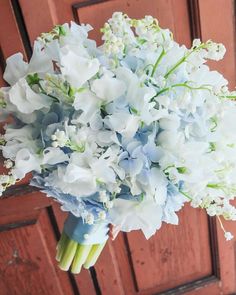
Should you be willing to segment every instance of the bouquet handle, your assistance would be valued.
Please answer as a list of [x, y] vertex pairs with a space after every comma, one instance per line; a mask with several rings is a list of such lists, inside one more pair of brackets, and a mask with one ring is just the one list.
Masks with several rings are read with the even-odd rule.
[[59, 263], [60, 270], [68, 271], [70, 268], [72, 273], [76, 274], [80, 273], [82, 266], [87, 269], [91, 267], [95, 264], [101, 253], [105, 245], [108, 238], [108, 234], [109, 228], [107, 222], [101, 221], [91, 225], [85, 223], [81, 217], [77, 217], [70, 213], [67, 218], [65, 222], [63, 232], [57, 246], [56, 258]]

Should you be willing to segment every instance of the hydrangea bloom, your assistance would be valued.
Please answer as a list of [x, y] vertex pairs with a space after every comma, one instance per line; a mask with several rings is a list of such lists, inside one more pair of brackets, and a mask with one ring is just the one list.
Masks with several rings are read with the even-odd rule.
[[[192, 206], [204, 209], [211, 216], [221, 216], [228, 220], [236, 220], [236, 209], [231, 204], [236, 192], [236, 133], [234, 121], [236, 116], [235, 93], [228, 90], [227, 81], [220, 73], [210, 70], [206, 63], [208, 59], [219, 60], [224, 57], [225, 47], [212, 41], [202, 42], [194, 40], [190, 49], [175, 42], [170, 31], [159, 26], [158, 21], [149, 15], [141, 20], [131, 19], [126, 15], [117, 11], [102, 28], [104, 45], [97, 47], [95, 41], [88, 39], [89, 25], [79, 26], [73, 23], [55, 27], [50, 33], [42, 34], [35, 43], [34, 52], [29, 64], [23, 61], [22, 55], [18, 53], [7, 59], [7, 66], [3, 77], [11, 85], [0, 90], [0, 104], [4, 120], [9, 114], [14, 118], [13, 122], [5, 126], [5, 133], [0, 137], [1, 148], [9, 174], [0, 176], [0, 193], [30, 172], [34, 172], [31, 185], [37, 186], [49, 196], [56, 198], [62, 205], [62, 210], [71, 212], [74, 216], [79, 217], [89, 226], [106, 223], [119, 224], [122, 231], [128, 231], [141, 229], [147, 239], [161, 227], [162, 222], [178, 224], [177, 211], [181, 209], [185, 202], [190, 202]], [[231, 239], [233, 235], [225, 231], [226, 239]], [[89, 243], [97, 243], [93, 239]]]

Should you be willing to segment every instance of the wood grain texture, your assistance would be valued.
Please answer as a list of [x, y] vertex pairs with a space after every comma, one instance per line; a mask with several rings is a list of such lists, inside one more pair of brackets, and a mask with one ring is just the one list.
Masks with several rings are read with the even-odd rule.
[[236, 67], [235, 52], [236, 48], [235, 41], [235, 12], [234, 1], [230, 0], [216, 0], [218, 1], [210, 0], [198, 0], [199, 9], [201, 30], [201, 37], [203, 41], [210, 39], [216, 42], [223, 43], [226, 47], [227, 51], [225, 56], [223, 60], [218, 62], [211, 62], [210, 64], [212, 68], [217, 70], [221, 72], [229, 81], [231, 87], [235, 87], [236, 78], [235, 80]]
[[[55, 253], [56, 241], [47, 207], [43, 208], [39, 208], [36, 198], [32, 197], [36, 202], [29, 211], [24, 208], [25, 202], [17, 204], [18, 214], [13, 211], [9, 212], [5, 217], [1, 215], [0, 224], [0, 295], [13, 295], [18, 294], [25, 295], [30, 294], [34, 295], [45, 294], [65, 294], [74, 295], [67, 273], [60, 272], [55, 261]], [[16, 226], [11, 227], [12, 223]], [[15, 204], [17, 202], [15, 198]]]
[[[5, 65], [6, 59], [13, 54], [18, 52], [22, 53], [25, 59], [30, 55], [29, 49], [29, 45], [26, 41], [22, 39], [23, 34], [24, 36], [24, 31], [22, 31], [22, 27], [19, 27], [20, 22], [19, 17], [20, 10], [16, 18], [16, 7], [15, 5], [17, 1], [3, 0], [0, 3], [0, 86], [6, 86], [6, 82], [3, 79], [3, 73], [5, 69]], [[0, 173], [6, 172], [3, 166], [3, 160], [0, 155]], [[29, 183], [27, 178], [17, 184]], [[0, 131], [2, 131], [3, 124], [1, 121], [0, 127]]]
[[[199, 19], [201, 30], [201, 38], [204, 40], [212, 39], [214, 41], [223, 43], [226, 47], [227, 51], [225, 57], [222, 61], [216, 63], [211, 61], [210, 66], [224, 74], [224, 75], [229, 81], [231, 88], [234, 88], [236, 83], [236, 60], [235, 51], [236, 47], [235, 32], [235, 1], [227, 0], [226, 1], [222, 0], [215, 1], [211, 0], [203, 1], [205, 0], [199, 0], [198, 3], [200, 19]], [[219, 249], [220, 268], [221, 284], [220, 289], [223, 294], [232, 294], [236, 292], [236, 273], [235, 252], [236, 239], [226, 242], [219, 224], [217, 224], [217, 228]], [[232, 232], [236, 237], [236, 231], [235, 222], [224, 222], [226, 229]], [[235, 206], [236, 202], [234, 202]]]
[[190, 282], [206, 276], [211, 275], [212, 271], [209, 243], [209, 234], [207, 231], [207, 216], [201, 212], [186, 205], [184, 209], [179, 214], [180, 223], [179, 226], [169, 225], [164, 224], [154, 237], [147, 242], [142, 234], [134, 232], [128, 235], [129, 243], [139, 291], [156, 288], [156, 290], [160, 291]]
[[[152, 15], [158, 18], [161, 27], [165, 28], [169, 27], [175, 34], [176, 41], [190, 45], [190, 32], [187, 5], [187, 0], [180, 0], [177, 5], [176, 0], [157, 0], [154, 2], [151, 0], [116, 0], [114, 1], [95, 1], [93, 5], [93, 1], [86, 1], [73, 5], [73, 9], [77, 14], [77, 19], [79, 23], [90, 23], [94, 27], [94, 31], [91, 32], [90, 37], [101, 43], [99, 28], [101, 28], [106, 20], [111, 17], [112, 13], [116, 11], [121, 11], [128, 14], [131, 18], [141, 18], [145, 15]], [[178, 24], [178, 30], [176, 30]]]
[[3, 74], [5, 67], [5, 61], [2, 50], [1, 45], [0, 48], [0, 87], [6, 86], [5, 85], [5, 83], [3, 79]]
[[12, 5], [10, 0], [1, 0], [0, 6], [0, 32], [1, 48], [4, 58], [6, 58], [13, 54], [17, 52], [21, 51], [25, 57], [27, 55], [26, 54], [24, 46], [18, 26]]

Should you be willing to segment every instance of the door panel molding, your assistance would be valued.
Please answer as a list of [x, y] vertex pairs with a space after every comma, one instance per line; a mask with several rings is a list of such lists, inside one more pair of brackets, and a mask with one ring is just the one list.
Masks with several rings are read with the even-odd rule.
[[29, 60], [32, 54], [32, 50], [28, 34], [24, 19], [22, 13], [21, 7], [18, 0], [11, 0], [11, 3], [16, 21], [18, 26], [19, 32], [21, 36], [22, 42], [23, 42], [27, 58]]

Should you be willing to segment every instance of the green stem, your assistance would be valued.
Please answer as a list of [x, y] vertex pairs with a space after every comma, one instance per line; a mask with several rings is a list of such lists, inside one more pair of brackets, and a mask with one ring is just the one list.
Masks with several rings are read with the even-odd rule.
[[216, 189], [221, 189], [223, 186], [220, 184], [214, 183], [211, 183], [207, 184], [208, 189], [209, 188]]
[[191, 90], [206, 90], [210, 91], [210, 89], [206, 87], [202, 86], [198, 87], [192, 87], [188, 85], [185, 83], [177, 83], [179, 84], [175, 84], [166, 88], [164, 88], [158, 92], [157, 93], [154, 97], [152, 97], [151, 101], [156, 97], [163, 93], [172, 89], [173, 88], [181, 87], [185, 87]]
[[205, 47], [207, 45], [203, 43], [201, 45], [193, 49], [193, 48], [184, 56], [171, 68], [170, 69], [165, 75], [165, 76], [163, 77], [167, 79], [169, 75], [177, 69], [182, 63], [186, 61], [189, 56], [194, 52]]
[[47, 93], [43, 88], [39, 82], [38, 84], [39, 88], [41, 91], [41, 93], [52, 98], [54, 101], [59, 102], [60, 102], [58, 98], [52, 95]]
[[221, 95], [218, 97], [223, 98], [228, 98], [234, 100], [236, 100], [236, 96], [232, 95]]
[[188, 194], [182, 191], [179, 191], [179, 192], [191, 201], [193, 200]]
[[161, 60], [165, 54], [165, 52], [164, 48], [163, 48], [161, 53], [155, 63], [153, 67], [152, 74], [151, 72], [151, 77], [153, 77], [159, 64], [161, 61]]
[[175, 69], [179, 67], [183, 62], [185, 62], [187, 58], [190, 54], [187, 54], [187, 55], [181, 58], [169, 71], [165, 74], [164, 78], [165, 78], [167, 79], [171, 73], [175, 71]]
[[103, 249], [106, 243], [107, 242], [105, 242], [101, 244], [97, 244], [93, 245], [93, 246], [83, 266], [83, 267], [87, 269], [91, 267], [95, 264]]
[[69, 240], [69, 237], [63, 232], [59, 241], [56, 248], [57, 250], [56, 256], [56, 260], [59, 262], [61, 260], [64, 250], [65, 249], [67, 244]]
[[92, 246], [93, 245], [86, 245], [78, 244], [75, 256], [72, 264], [71, 271], [73, 274], [77, 274], [80, 273], [82, 265], [84, 264], [91, 250]]
[[66, 244], [64, 248], [63, 254], [61, 260], [59, 262], [59, 266], [61, 270], [68, 271], [73, 260], [75, 255], [78, 243], [75, 241], [71, 239], [69, 239]]

